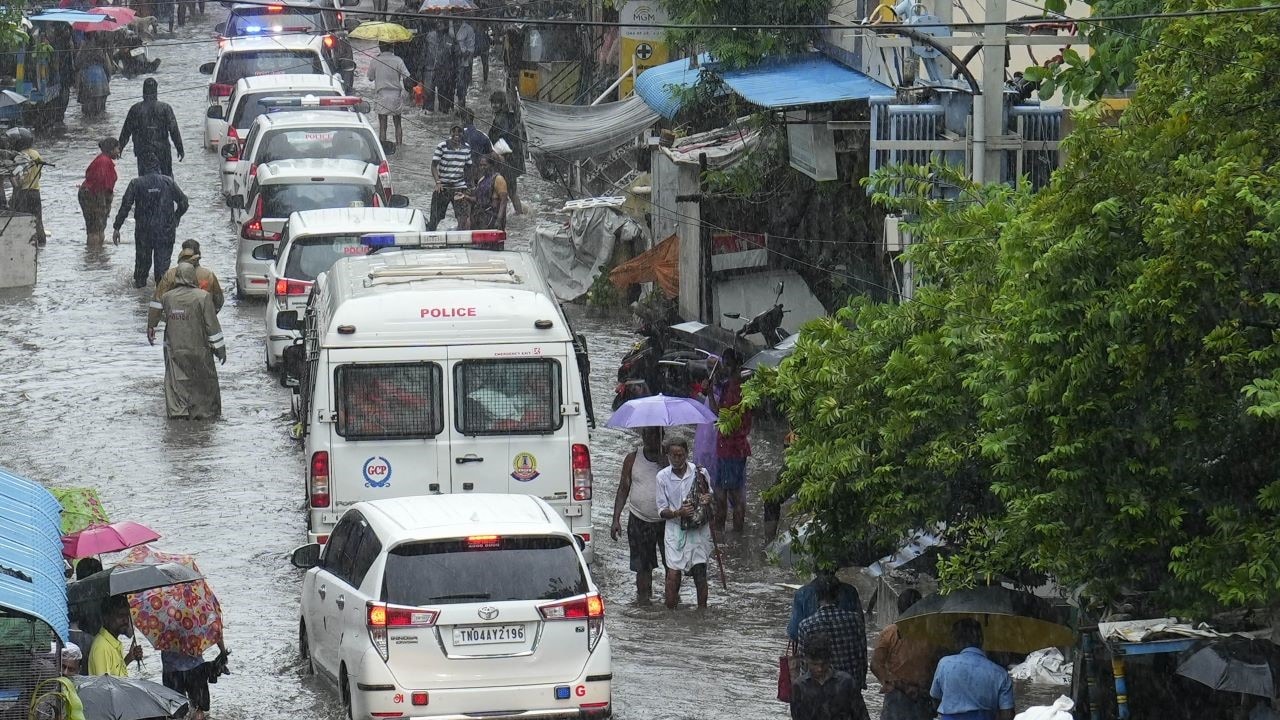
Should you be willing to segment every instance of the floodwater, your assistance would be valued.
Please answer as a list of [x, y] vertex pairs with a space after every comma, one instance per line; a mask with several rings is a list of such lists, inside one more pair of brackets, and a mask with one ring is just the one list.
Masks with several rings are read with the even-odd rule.
[[[175, 164], [176, 178], [192, 201], [178, 236], [202, 241], [204, 264], [219, 274], [229, 295], [220, 317], [228, 341], [229, 361], [220, 368], [224, 418], [208, 424], [164, 418], [162, 355], [144, 336], [146, 308], [152, 289], [132, 288], [132, 220], [126, 225], [121, 246], [87, 252], [75, 192], [100, 137], [117, 133], [128, 107], [140, 97], [142, 78], [114, 80], [106, 119], [84, 122], [73, 99], [64, 137], [41, 139], [37, 146], [49, 163], [41, 185], [49, 238], [35, 289], [0, 295], [0, 464], [50, 486], [96, 486], [113, 518], [138, 520], [161, 532], [158, 548], [195, 554], [224, 607], [232, 674], [213, 687], [213, 718], [341, 717], [336, 692], [302, 672], [296, 641], [301, 573], [287, 563], [288, 552], [304, 540], [303, 454], [288, 432], [288, 394], [264, 368], [261, 302], [237, 302], [231, 294], [236, 234], [220, 196], [217, 155], [201, 150], [207, 80], [196, 68], [216, 54], [210, 29], [226, 12], [211, 2], [208, 16], [154, 43], [150, 56], [164, 59], [158, 77], [162, 99], [174, 106], [186, 144], [186, 161]], [[622, 458], [634, 443], [631, 434], [600, 428], [591, 437], [596, 481], [594, 517], [598, 554], [592, 570], [607, 599], [607, 626], [614, 648], [614, 703], [619, 718], [782, 718], [787, 710], [774, 699], [777, 656], [783, 648], [790, 593], [776, 583], [796, 581], [789, 573], [764, 564], [756, 492], [774, 476], [781, 448], [768, 437], [756, 437], [751, 472], [753, 506], [746, 537], [730, 537], [725, 553], [728, 592], [715, 587], [707, 613], [692, 611], [692, 587], [684, 588], [685, 603], [679, 611], [636, 607], [625, 542], [607, 539], [612, 503]], [[627, 318], [598, 318], [573, 307], [577, 328], [586, 334], [592, 358], [595, 405], [604, 425], [618, 360], [633, 341]], [[416, 115], [406, 123], [406, 146], [391, 161], [395, 188], [425, 210], [429, 201], [429, 155], [449, 122]], [[554, 187], [527, 177], [520, 183], [525, 201], [546, 220], [564, 198]], [[536, 219], [526, 215], [510, 220], [511, 246], [529, 242]], [[135, 168], [131, 148], [120, 162], [117, 202]], [[154, 652], [144, 661], [144, 676], [159, 680], [160, 661]], [[473, 102], [487, 128], [488, 102]], [[370, 56], [357, 52], [362, 77]], [[498, 87], [495, 76], [483, 97]]]

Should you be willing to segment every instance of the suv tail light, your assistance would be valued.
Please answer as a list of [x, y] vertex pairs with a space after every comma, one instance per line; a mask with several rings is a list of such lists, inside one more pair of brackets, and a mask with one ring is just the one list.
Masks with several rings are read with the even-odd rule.
[[249, 220], [242, 226], [241, 235], [244, 239], [253, 240], [261, 240], [278, 241], [281, 237], [280, 233], [267, 233], [263, 228], [262, 222], [263, 208], [263, 198], [260, 194], [255, 202], [253, 214]]
[[[237, 129], [229, 124], [225, 140], [229, 143], [231, 142], [235, 142], [239, 148], [243, 148], [243, 140], [239, 137]], [[228, 159], [238, 159], [238, 152], [237, 157]]]
[[[333, 48], [336, 42], [335, 37], [332, 34], [324, 36], [323, 43], [326, 48]], [[341, 22], [341, 20], [338, 21]]]
[[277, 297], [304, 296], [308, 294], [313, 282], [281, 278], [276, 280], [273, 290], [273, 294]]
[[318, 451], [312, 454], [310, 465], [309, 488], [309, 503], [311, 508], [328, 508], [330, 504], [329, 481], [329, 455], [327, 451]]
[[592, 497], [592, 478], [590, 452], [586, 444], [573, 444], [571, 450], [573, 499], [577, 501], [589, 501]]
[[588, 651], [593, 652], [603, 634], [605, 610], [603, 597], [596, 593], [590, 593], [557, 603], [541, 606], [538, 609], [543, 618], [548, 621], [569, 620], [588, 620]]
[[371, 642], [384, 661], [389, 660], [389, 647], [387, 637], [387, 629], [394, 628], [432, 627], [439, 615], [438, 610], [392, 605], [371, 601], [366, 601], [366, 623]]
[[378, 170], [378, 175], [379, 183], [382, 187], [386, 199], [389, 200], [393, 192], [389, 179], [390, 174], [389, 163], [384, 159], [380, 164]]
[[216, 98], [227, 97], [231, 95], [234, 89], [234, 85], [218, 83], [212, 83], [209, 88], [209, 98]]

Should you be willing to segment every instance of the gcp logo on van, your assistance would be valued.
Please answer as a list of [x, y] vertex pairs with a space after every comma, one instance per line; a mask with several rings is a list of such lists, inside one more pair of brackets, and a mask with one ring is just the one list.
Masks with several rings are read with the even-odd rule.
[[392, 468], [386, 457], [374, 456], [366, 460], [363, 466], [362, 471], [366, 487], [379, 488], [388, 487], [392, 476]]
[[535, 456], [527, 452], [520, 452], [513, 459], [513, 470], [511, 477], [517, 481], [526, 482], [536, 479], [540, 474], [537, 469], [537, 461]]

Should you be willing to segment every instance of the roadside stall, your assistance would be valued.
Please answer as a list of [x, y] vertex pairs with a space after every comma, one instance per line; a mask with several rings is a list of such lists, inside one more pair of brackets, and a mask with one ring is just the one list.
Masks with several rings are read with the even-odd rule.
[[64, 563], [61, 556], [60, 505], [50, 493], [38, 484], [0, 469], [0, 538], [0, 720], [26, 718], [42, 683], [58, 677], [61, 666], [59, 656], [68, 633]]

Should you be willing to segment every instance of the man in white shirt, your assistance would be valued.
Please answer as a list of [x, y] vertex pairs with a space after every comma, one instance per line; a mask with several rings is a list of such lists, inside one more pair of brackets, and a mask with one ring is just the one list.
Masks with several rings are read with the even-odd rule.
[[697, 597], [697, 607], [706, 609], [708, 595], [707, 564], [712, 555], [713, 545], [710, 523], [711, 501], [709, 482], [705, 471], [688, 462], [689, 451], [687, 441], [680, 437], [667, 441], [667, 455], [670, 465], [657, 474], [657, 503], [660, 517], [666, 521], [664, 543], [666, 567], [665, 602], [668, 609], [674, 609], [678, 602], [683, 573], [688, 572], [694, 579]]

